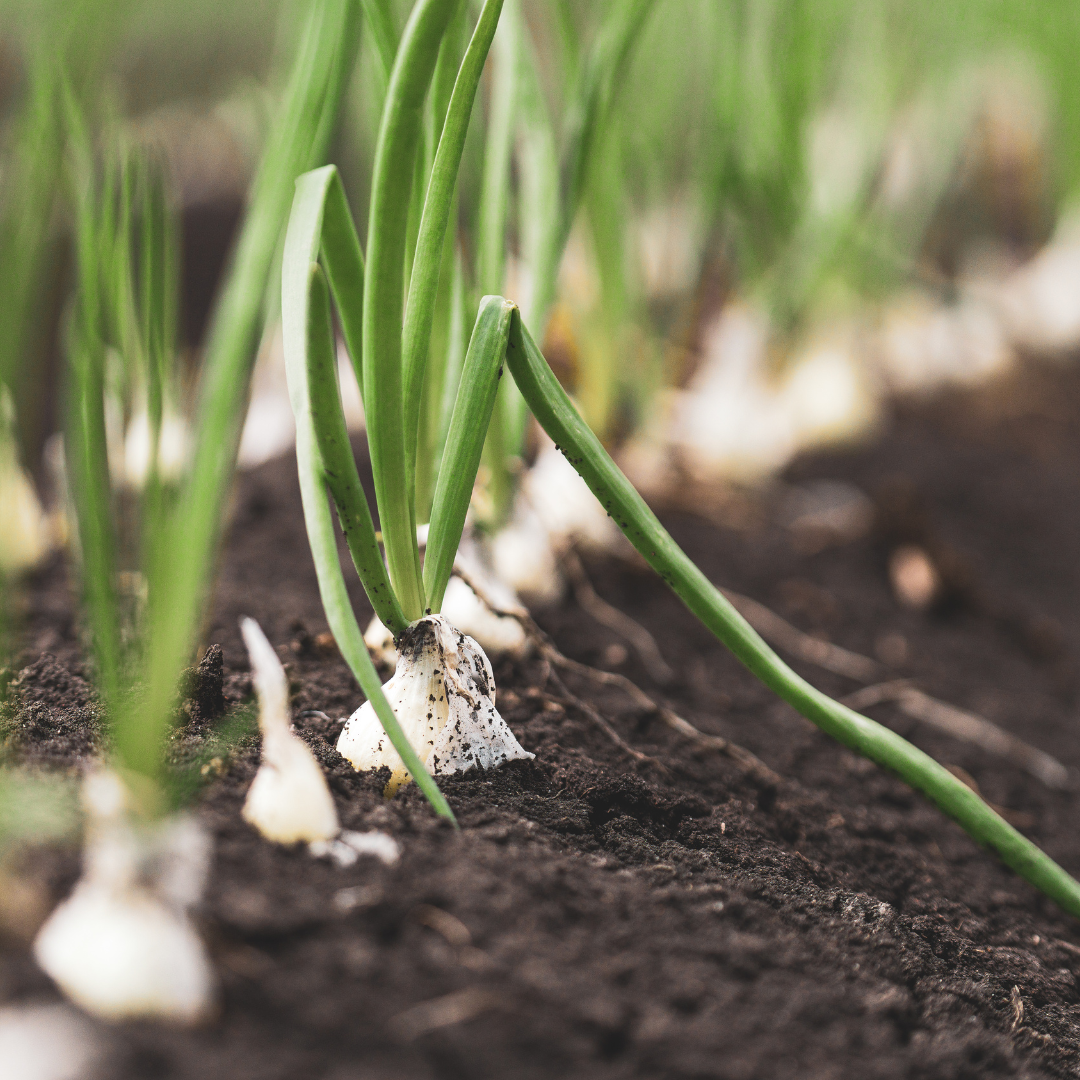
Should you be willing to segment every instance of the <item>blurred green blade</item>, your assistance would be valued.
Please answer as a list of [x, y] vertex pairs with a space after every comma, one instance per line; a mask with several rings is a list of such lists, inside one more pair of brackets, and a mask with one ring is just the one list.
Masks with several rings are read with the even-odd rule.
[[156, 485], [163, 409], [163, 399], [167, 354], [172, 344], [166, 341], [167, 311], [166, 299], [168, 250], [167, 230], [168, 226], [162, 177], [152, 168], [142, 176], [141, 190], [140, 324], [146, 367], [147, 408], [150, 433], [150, 485]]
[[67, 326], [66, 347], [68, 365], [65, 410], [65, 453], [78, 529], [82, 584], [96, 662], [99, 689], [108, 709], [115, 708], [119, 694], [122, 656], [120, 626], [115, 584], [117, 541], [113, 512], [104, 406], [105, 384], [105, 325], [110, 309], [109, 280], [103, 280], [113, 248], [112, 222], [105, 214], [98, 215], [100, 192], [94, 178], [92, 148], [83, 113], [69, 93], [65, 99], [67, 129], [70, 142], [70, 172], [75, 204], [75, 247], [78, 299]]
[[36, 413], [42, 403], [34, 401], [34, 380], [48, 325], [43, 313], [53, 259], [51, 237], [53, 218], [63, 172], [64, 144], [64, 68], [55, 51], [56, 41], [36, 48], [29, 62], [25, 102], [14, 120], [1, 177], [3, 202], [0, 218], [0, 293], [4, 298], [4, 317], [0, 321], [0, 383], [7, 385], [14, 399], [22, 438], [32, 437], [31, 425], [37, 423]]
[[102, 698], [109, 708], [116, 704], [120, 685], [121, 661], [121, 641], [115, 585], [117, 536], [113, 521], [104, 408], [104, 346], [85, 323], [70, 330], [67, 348], [69, 363], [65, 433], [65, 447], [71, 492], [77, 520], [83, 589], [97, 664], [97, 679]]
[[424, 583], [432, 610], [438, 612], [454, 564], [502, 373], [514, 305], [500, 296], [487, 296], [482, 299], [466, 358], [436, 486], [424, 566]]
[[559, 215], [559, 165], [557, 143], [540, 82], [538, 60], [529, 35], [522, 32], [520, 46], [521, 53], [518, 72], [518, 113], [517, 158], [519, 222], [518, 230], [521, 258], [532, 269], [534, 279], [528, 296], [520, 300], [522, 315], [528, 325], [544, 326], [553, 297], [542, 292], [541, 284], [551, 292], [555, 278], [549, 283], [537, 274], [547, 230]]
[[458, 73], [450, 101], [429, 182], [420, 226], [404, 324], [402, 353], [406, 450], [406, 462], [411, 475], [415, 466], [425, 368], [428, 357], [445, 241], [459, 168], [479, 83], [503, 5], [503, 0], [486, 0]]
[[375, 44], [375, 52], [379, 59], [383, 86], [388, 84], [393, 67], [398, 45], [398, 36], [395, 28], [391, 4], [386, 0], [361, 0], [365, 19]]
[[559, 212], [547, 222], [536, 271], [536, 283], [533, 302], [534, 317], [544, 320], [554, 294], [559, 265], [580, 203], [593, 145], [599, 126], [603, 124], [620, 74], [643, 26], [656, 0], [625, 0], [609, 6], [592, 50], [582, 69], [578, 87], [571, 99], [565, 119], [561, 165]]
[[517, 105], [517, 72], [519, 65], [520, 12], [517, 0], [507, 0], [504, 18], [495, 39], [494, 62], [477, 229], [477, 282], [481, 292], [494, 294], [502, 291], [505, 261], [506, 231], [510, 186], [510, 169], [514, 121]]

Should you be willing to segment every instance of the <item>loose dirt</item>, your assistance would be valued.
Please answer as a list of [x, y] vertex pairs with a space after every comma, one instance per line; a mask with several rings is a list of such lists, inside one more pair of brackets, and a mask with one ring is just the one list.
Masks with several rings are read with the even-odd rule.
[[[253, 615], [289, 665], [296, 727], [325, 765], [345, 828], [387, 830], [401, 842], [402, 860], [392, 868], [367, 858], [346, 869], [261, 840], [239, 817], [258, 759], [255, 739], [209, 763], [196, 810], [216, 839], [211, 889], [197, 912], [222, 980], [221, 1013], [209, 1027], [186, 1033], [138, 1023], [108, 1030], [102, 1077], [192, 1080], [711, 1077], [727, 1080], [1072, 1077], [1080, 1071], [1080, 928], [893, 777], [833, 744], [753, 681], [643, 566], [630, 559], [584, 560], [597, 593], [652, 632], [677, 679], [656, 687], [626, 642], [570, 602], [536, 615], [568, 657], [625, 673], [701, 729], [746, 746], [782, 778], [776, 785], [750, 779], [730, 758], [697, 748], [614, 689], [565, 672], [566, 682], [654, 762], [635, 763], [580, 711], [544, 694], [542, 661], [495, 662], [499, 709], [536, 760], [444, 782], [462, 830], [441, 824], [412, 787], [387, 803], [377, 778], [355, 774], [333, 749], [341, 721], [361, 700], [346, 667], [326, 639], [291, 460], [277, 460], [240, 479], [208, 640], [223, 648], [219, 703], [214, 656], [193, 686], [174, 754], [186, 761], [212, 752], [222, 703], [231, 710], [252, 693], [236, 620]], [[934, 696], [980, 714], [1080, 770], [1076, 667], [1080, 640], [1080, 371], [1033, 366], [991, 388], [896, 405], [876, 444], [801, 459], [774, 492], [727, 500], [726, 526], [673, 508], [663, 514], [674, 536], [714, 581], [760, 600], [800, 628], [873, 658]], [[67, 768], [86, 760], [102, 742], [100, 723], [80, 658], [66, 572], [57, 562], [34, 578], [6, 743], [15, 757]], [[879, 704], [869, 712], [967, 776], [1069, 870], [1080, 873], [1079, 794], [1048, 789], [1018, 767]], [[777, 519], [789, 487], [824, 478], [854, 483], [876, 503], [875, 527], [861, 539], [811, 549]], [[942, 573], [941, 598], [928, 612], [901, 608], [888, 585], [888, 558], [900, 543], [919, 544]], [[57, 994], [12, 932], [0, 952], [0, 1002], [53, 1001]], [[77, 852], [49, 850], [25, 860], [26, 873], [54, 901], [77, 874]], [[859, 689], [853, 681], [795, 664], [820, 687], [839, 696]], [[353, 575], [351, 585], [362, 626], [370, 612]]]

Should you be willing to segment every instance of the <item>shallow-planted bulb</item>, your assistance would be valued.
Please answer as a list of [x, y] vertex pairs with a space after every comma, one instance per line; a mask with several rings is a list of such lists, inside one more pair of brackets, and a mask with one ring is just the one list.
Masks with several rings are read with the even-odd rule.
[[[430, 772], [443, 775], [466, 771], [474, 767], [489, 768], [510, 760], [531, 759], [535, 755], [523, 749], [495, 707], [495, 686], [490, 661], [475, 640], [455, 628], [441, 615], [428, 615], [409, 626], [398, 638], [398, 659], [395, 674], [382, 688], [405, 734]], [[358, 770], [391, 769], [388, 793], [395, 791], [408, 777], [408, 772], [381, 725], [370, 702], [365, 702], [347, 721], [336, 748]]]
[[291, 732], [287, 676], [278, 657], [256, 621], [245, 617], [240, 625], [251, 663], [252, 675], [260, 705], [259, 722], [262, 738], [262, 762], [249, 791], [243, 809], [243, 817], [268, 839], [280, 843], [330, 840], [340, 831], [338, 816], [323, 773], [310, 748]]

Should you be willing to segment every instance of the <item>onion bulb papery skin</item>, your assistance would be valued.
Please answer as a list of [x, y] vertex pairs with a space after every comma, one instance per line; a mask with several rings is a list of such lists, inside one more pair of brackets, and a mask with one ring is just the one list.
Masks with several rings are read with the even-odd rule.
[[271, 841], [284, 844], [329, 840], [340, 832], [339, 818], [324, 775], [309, 746], [291, 732], [287, 676], [274, 650], [255, 621], [247, 618], [240, 623], [252, 666], [253, 679], [260, 703], [259, 723], [262, 736], [262, 762], [245, 800], [243, 817]]
[[[506, 761], [531, 759], [535, 756], [523, 749], [495, 707], [495, 686], [490, 661], [475, 640], [453, 627], [443, 615], [429, 615], [412, 624], [398, 637], [398, 659], [395, 674], [382, 688], [407, 739], [431, 773], [438, 775], [458, 773], [474, 768], [491, 768]], [[336, 748], [359, 772], [389, 767], [391, 775], [386, 794], [393, 794], [408, 778], [407, 769], [383, 729], [370, 702], [365, 702], [346, 722]]]
[[83, 874], [69, 898], [60, 904], [43, 926], [33, 944], [36, 961], [68, 997], [87, 1012], [107, 1020], [156, 1019], [179, 1024], [195, 1024], [213, 1013], [215, 980], [203, 943], [186, 912], [201, 896], [210, 859], [210, 840], [193, 819], [178, 816], [154, 822], [137, 822], [126, 809], [124, 786], [115, 773], [101, 771], [89, 775], [83, 789], [88, 815]]

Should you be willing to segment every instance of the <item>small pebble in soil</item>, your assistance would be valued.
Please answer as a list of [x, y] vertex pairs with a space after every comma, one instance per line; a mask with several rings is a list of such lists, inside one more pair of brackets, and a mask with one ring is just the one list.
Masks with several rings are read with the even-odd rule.
[[889, 560], [889, 576], [895, 597], [902, 606], [915, 610], [926, 610], [934, 603], [941, 591], [940, 576], [929, 556], [923, 549], [914, 545], [903, 545], [894, 550]]
[[617, 668], [627, 661], [629, 654], [627, 648], [623, 645], [618, 643], [614, 643], [607, 646], [604, 650], [602, 656], [602, 663], [605, 668]]

